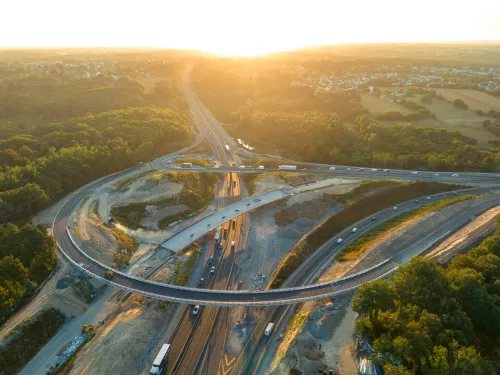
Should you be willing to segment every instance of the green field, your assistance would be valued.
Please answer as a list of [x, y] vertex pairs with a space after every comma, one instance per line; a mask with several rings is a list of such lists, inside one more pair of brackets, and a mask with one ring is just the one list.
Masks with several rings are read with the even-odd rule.
[[[430, 118], [412, 121], [412, 124], [418, 127], [428, 127], [445, 129], [449, 131], [458, 131], [466, 136], [474, 138], [478, 141], [479, 146], [486, 147], [490, 147], [487, 142], [498, 138], [483, 127], [483, 121], [487, 118], [477, 115], [475, 110], [479, 109], [486, 111], [500, 108], [500, 99], [484, 93], [473, 90], [435, 89], [437, 93], [443, 95], [444, 99], [440, 99], [436, 98], [432, 103], [420, 103], [422, 95], [417, 94], [409, 99], [418, 104], [423, 106], [436, 116], [436, 119]], [[390, 102], [371, 94], [361, 94], [362, 99], [362, 103], [370, 112], [375, 117], [379, 114], [391, 111], [397, 111], [403, 114], [407, 114], [413, 111], [395, 102]], [[462, 99], [469, 107], [469, 109], [462, 109], [454, 107], [452, 103], [456, 99]], [[395, 87], [387, 88], [381, 87], [379, 91], [392, 92], [401, 90], [401, 87]], [[392, 125], [399, 121], [380, 121], [380, 123], [387, 125]]]

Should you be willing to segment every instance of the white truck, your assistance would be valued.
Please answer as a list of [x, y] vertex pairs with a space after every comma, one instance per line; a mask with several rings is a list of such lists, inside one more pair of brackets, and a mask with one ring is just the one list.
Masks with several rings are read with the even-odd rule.
[[296, 170], [297, 168], [297, 166], [289, 165], [280, 165], [278, 168], [278, 170]]
[[259, 165], [257, 169], [262, 170], [265, 168], [262, 164], [260, 167]]
[[221, 228], [217, 229], [215, 236], [215, 242], [218, 243], [220, 242], [221, 238], [221, 229], [219, 229]]
[[192, 163], [182, 163], [181, 166], [183, 168], [192, 168]]
[[163, 373], [163, 372], [166, 368], [168, 361], [168, 356], [170, 352], [170, 344], [163, 344], [163, 345], [159, 352], [154, 361], [151, 369], [150, 372], [151, 375], [157, 375]]
[[228, 153], [230, 150], [230, 148], [226, 143], [225, 148]]
[[269, 337], [271, 334], [275, 325], [274, 323], [269, 323], [266, 328], [264, 334], [264, 335]]

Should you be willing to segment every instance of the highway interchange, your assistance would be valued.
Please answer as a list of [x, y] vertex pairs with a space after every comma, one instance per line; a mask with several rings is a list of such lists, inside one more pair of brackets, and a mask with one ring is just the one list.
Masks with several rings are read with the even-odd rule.
[[[235, 255], [245, 228], [245, 213], [256, 208], [258, 204], [243, 207], [234, 201], [243, 195], [240, 173], [263, 173], [278, 170], [274, 168], [257, 169], [253, 168], [239, 168], [241, 161], [235, 152], [239, 151], [248, 157], [248, 150], [237, 150], [237, 145], [227, 134], [200, 102], [187, 83], [186, 96], [191, 107], [194, 120], [199, 129], [196, 145], [204, 138], [208, 140], [217, 162], [217, 168], [203, 168], [181, 169], [171, 162], [179, 153], [155, 160], [151, 163], [154, 168], [180, 171], [184, 170], [221, 173], [225, 186], [236, 184], [229, 192], [225, 189], [219, 190], [227, 209], [234, 211], [233, 215], [221, 215], [208, 226], [191, 238], [191, 242], [204, 235], [206, 245], [205, 262], [210, 255], [214, 257], [215, 272], [211, 275], [208, 263], [204, 272], [205, 285], [201, 288], [177, 287], [141, 279], [116, 271], [113, 280], [106, 280], [105, 275], [108, 267], [91, 258], [82, 251], [72, 236], [69, 223], [72, 212], [89, 192], [105, 183], [129, 172], [125, 171], [96, 180], [74, 194], [56, 215], [52, 230], [60, 251], [77, 267], [89, 275], [114, 286], [148, 297], [193, 305], [202, 305], [198, 317], [193, 317], [189, 306], [185, 311], [172, 337], [173, 359], [169, 365], [169, 373], [214, 373], [219, 371], [219, 358], [222, 362], [223, 344], [211, 337], [212, 332], [223, 330], [222, 323], [227, 310], [220, 306], [262, 306], [267, 308], [265, 315], [267, 319], [259, 321], [245, 349], [245, 355], [234, 358], [232, 372], [247, 371], [252, 361], [240, 360], [244, 358], [261, 358], [265, 349], [259, 335], [268, 319], [281, 319], [289, 310], [289, 305], [339, 294], [356, 288], [364, 282], [386, 276], [395, 271], [400, 263], [395, 259], [390, 259], [375, 267], [360, 274], [333, 282], [311, 285], [315, 281], [313, 277], [324, 264], [330, 262], [339, 251], [377, 225], [393, 217], [427, 203], [425, 199], [417, 204], [413, 201], [400, 204], [397, 210], [390, 207], [374, 215], [377, 219], [366, 218], [331, 239], [311, 256], [286, 282], [283, 289], [268, 291], [243, 291], [225, 290], [235, 282], [231, 278]], [[299, 167], [297, 172], [327, 174], [365, 179], [383, 178], [448, 182], [474, 185], [483, 187], [458, 191], [453, 194], [480, 194], [498, 191], [498, 174], [410, 171], [373, 169], [344, 166], [333, 166], [316, 164], [292, 163]], [[220, 246], [213, 241], [213, 230], [229, 221], [235, 221], [234, 228]], [[499, 203], [499, 196], [494, 194], [492, 199], [464, 214], [469, 215], [477, 214]], [[450, 192], [429, 197], [434, 201], [450, 197]], [[230, 152], [225, 151], [225, 144], [230, 145]], [[345, 240], [340, 244], [336, 244], [339, 237]], [[208, 356], [207, 347], [212, 347], [212, 352]], [[359, 229], [356, 233], [352, 233], [353, 226]], [[212, 356], [216, 358], [215, 362], [209, 363]], [[229, 245], [235, 240], [235, 248]], [[237, 165], [229, 167], [233, 161]], [[179, 235], [187, 237], [186, 233]]]

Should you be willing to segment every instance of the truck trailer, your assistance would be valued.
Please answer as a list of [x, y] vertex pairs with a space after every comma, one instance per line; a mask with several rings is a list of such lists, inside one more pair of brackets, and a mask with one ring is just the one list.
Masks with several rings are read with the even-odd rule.
[[289, 165], [281, 165], [277, 168], [280, 170], [296, 170], [297, 168], [297, 166]]
[[155, 359], [153, 363], [153, 365], [150, 371], [150, 375], [158, 375], [163, 373], [166, 368], [168, 362], [168, 358], [170, 351], [170, 344], [163, 344], [163, 345]]

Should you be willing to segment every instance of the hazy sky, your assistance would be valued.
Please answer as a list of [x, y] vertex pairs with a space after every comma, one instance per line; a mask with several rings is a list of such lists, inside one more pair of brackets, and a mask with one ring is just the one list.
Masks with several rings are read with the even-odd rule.
[[197, 49], [221, 54], [248, 55], [321, 44], [376, 42], [458, 41], [463, 40], [500, 40], [500, 0], [423, 0], [417, 1], [395, 0], [287, 0], [139, 0], [87, 0], [83, 1], [67, 0], [2, 0], [2, 19], [0, 23], [0, 46], [18, 47], [81, 46], [134, 46]]

